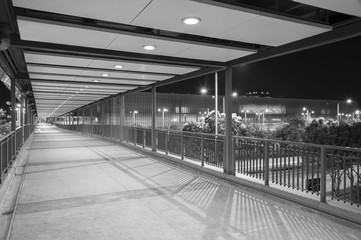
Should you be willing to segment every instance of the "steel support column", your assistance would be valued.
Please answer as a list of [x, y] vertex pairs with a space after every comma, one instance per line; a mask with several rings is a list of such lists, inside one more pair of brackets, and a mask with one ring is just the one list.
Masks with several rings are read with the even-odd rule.
[[226, 124], [225, 149], [225, 157], [223, 166], [224, 170], [224, 173], [232, 175], [235, 175], [233, 147], [232, 125], [232, 67], [227, 67], [225, 71], [225, 106]]
[[156, 122], [156, 87], [153, 86], [152, 89], [152, 151], [156, 151], [156, 132], [155, 128]]
[[15, 131], [16, 127], [16, 103], [15, 86], [15, 79], [11, 79], [11, 131]]

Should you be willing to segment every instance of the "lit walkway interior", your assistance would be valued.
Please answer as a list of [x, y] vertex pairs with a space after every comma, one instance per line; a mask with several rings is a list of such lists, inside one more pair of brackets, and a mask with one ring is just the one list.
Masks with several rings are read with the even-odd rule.
[[10, 239], [63, 239], [168, 239], [319, 239], [361, 239], [361, 231], [360, 227], [307, 209], [242, 187], [237, 187], [213, 178], [173, 166], [172, 164], [145, 157], [113, 143], [63, 130], [47, 125], [40, 125], [40, 132], [36, 133], [30, 146], [28, 160], [11, 230]]

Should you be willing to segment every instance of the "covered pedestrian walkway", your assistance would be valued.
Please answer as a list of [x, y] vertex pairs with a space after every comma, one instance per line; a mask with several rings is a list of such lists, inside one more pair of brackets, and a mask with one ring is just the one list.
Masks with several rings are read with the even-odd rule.
[[233, 185], [211, 176], [158, 159], [153, 159], [124, 147], [104, 140], [57, 128], [51, 125], [40, 124], [30, 144], [26, 145], [26, 151], [17, 171], [15, 178], [22, 179], [17, 198], [15, 186], [10, 187], [7, 194], [17, 200], [13, 214], [9, 213], [5, 219], [3, 214], [1, 220], [6, 220], [9, 229], [3, 229], [4, 239], [43, 239], [205, 239], [338, 239], [361, 239], [361, 229], [359, 225], [353, 224], [328, 215], [316, 212], [287, 201], [244, 187]]

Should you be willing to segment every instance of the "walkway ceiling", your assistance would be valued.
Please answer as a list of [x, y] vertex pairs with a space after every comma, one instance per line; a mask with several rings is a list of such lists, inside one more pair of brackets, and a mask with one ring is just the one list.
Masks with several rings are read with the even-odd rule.
[[[0, 21], [10, 24], [12, 29], [10, 38], [11, 42], [10, 48], [0, 53], [0, 63], [9, 76], [18, 79], [18, 83], [29, 98], [33, 96], [39, 118], [58, 116], [101, 99], [124, 92], [136, 91], [187, 79], [223, 70], [227, 67], [261, 60], [333, 42], [360, 35], [360, 10], [357, 0], [344, 0], [342, 8], [336, 4], [337, 0], [332, 1], [326, 6], [324, 1], [254, 0], [228, 0], [218, 1], [190, 0], [32, 0], [3, 0]], [[198, 17], [201, 23], [194, 25], [186, 25], [181, 21], [186, 17]], [[154, 46], [155, 50], [145, 50], [143, 46]], [[349, 4], [354, 7], [345, 8]]]

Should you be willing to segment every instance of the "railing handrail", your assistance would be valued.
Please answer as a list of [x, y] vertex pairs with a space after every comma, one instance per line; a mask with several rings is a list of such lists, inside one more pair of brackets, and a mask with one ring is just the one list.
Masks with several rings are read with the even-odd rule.
[[329, 149], [339, 150], [346, 151], [353, 151], [360, 152], [361, 154], [361, 148], [348, 147], [332, 145], [317, 144], [311, 143], [297, 142], [291, 141], [287, 141], [275, 139], [257, 138], [253, 137], [237, 136], [233, 136], [233, 138], [245, 139], [246, 140], [260, 141], [260, 140], [265, 142], [278, 143], [288, 144], [304, 146], [320, 148]]

